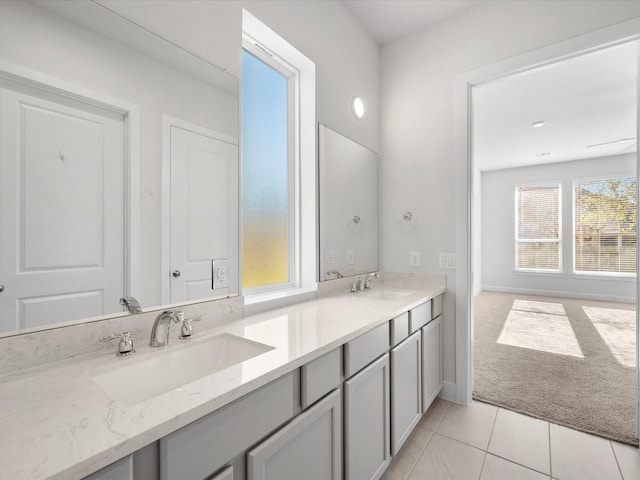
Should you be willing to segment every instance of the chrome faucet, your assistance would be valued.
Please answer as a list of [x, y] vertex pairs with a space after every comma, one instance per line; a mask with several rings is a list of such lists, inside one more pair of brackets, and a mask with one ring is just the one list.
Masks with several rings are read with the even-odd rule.
[[328, 276], [334, 276], [338, 279], [344, 278], [344, 275], [340, 272], [337, 270], [330, 270], [326, 272], [327, 277]]
[[156, 317], [151, 333], [150, 346], [155, 347], [159, 347], [168, 345], [171, 322], [178, 323], [182, 321], [184, 315], [182, 311], [164, 311]]
[[371, 277], [379, 279], [381, 277], [380, 276], [379, 272], [371, 272], [364, 275], [364, 276], [359, 279], [356, 285], [356, 291], [362, 291], [366, 288], [370, 288], [370, 279]]
[[125, 296], [120, 299], [120, 304], [126, 308], [130, 314], [135, 314], [143, 312], [139, 303], [134, 297], [130, 296]]

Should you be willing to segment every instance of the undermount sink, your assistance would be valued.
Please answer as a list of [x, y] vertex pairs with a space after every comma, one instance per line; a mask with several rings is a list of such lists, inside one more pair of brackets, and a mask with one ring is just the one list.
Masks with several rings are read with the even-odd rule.
[[205, 376], [221, 371], [269, 351], [274, 347], [229, 334], [220, 334], [209, 339], [175, 347], [135, 358], [122, 360], [121, 364], [96, 369], [88, 372], [89, 377], [112, 397], [125, 405], [132, 405], [185, 385]]
[[413, 292], [407, 291], [387, 289], [373, 289], [369, 291], [362, 294], [369, 298], [383, 300], [387, 300], [391, 301], [400, 299], [410, 295]]

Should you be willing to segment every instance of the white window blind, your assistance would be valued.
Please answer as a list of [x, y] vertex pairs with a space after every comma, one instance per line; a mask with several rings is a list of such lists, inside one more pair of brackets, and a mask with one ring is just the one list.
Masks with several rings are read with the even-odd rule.
[[559, 253], [560, 249], [560, 184], [546, 184], [531, 186], [516, 186], [516, 270], [545, 271], [560, 271]]
[[636, 197], [637, 182], [635, 177], [578, 181], [574, 182], [575, 200], [575, 272], [636, 274], [637, 212]]

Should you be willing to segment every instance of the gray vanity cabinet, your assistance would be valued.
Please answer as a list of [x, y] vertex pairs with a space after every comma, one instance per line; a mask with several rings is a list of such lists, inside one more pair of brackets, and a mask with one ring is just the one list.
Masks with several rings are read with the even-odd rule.
[[84, 480], [134, 480], [133, 463], [133, 455], [129, 455], [125, 457], [84, 478]]
[[432, 311], [432, 320], [425, 326], [421, 329], [422, 341], [422, 410], [425, 413], [429, 407], [441, 391], [443, 386], [442, 353], [442, 296], [434, 299]]
[[419, 421], [422, 415], [421, 390], [422, 383], [421, 374], [421, 359], [422, 355], [421, 342], [421, 332], [417, 331], [401, 343], [393, 348], [390, 353], [391, 367], [391, 454], [396, 455]]
[[389, 355], [385, 354], [360, 372], [344, 382], [344, 405], [345, 413], [344, 417], [345, 459], [345, 480], [363, 480], [378, 479], [384, 472], [390, 461], [390, 370]]
[[247, 480], [276, 480], [295, 479], [318, 480], [340, 480], [342, 476], [342, 449], [341, 390], [338, 388], [298, 416], [247, 454]]
[[215, 475], [209, 478], [208, 480], [234, 480], [234, 473], [233, 466], [229, 466], [222, 471]]
[[232, 403], [160, 439], [160, 480], [201, 480], [210, 476], [253, 445], [294, 417], [300, 410], [300, 392], [299, 375], [296, 371], [285, 375]]

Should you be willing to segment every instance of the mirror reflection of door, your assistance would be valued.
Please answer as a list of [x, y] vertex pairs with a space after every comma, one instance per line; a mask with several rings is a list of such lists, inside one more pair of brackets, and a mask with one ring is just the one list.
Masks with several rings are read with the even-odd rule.
[[119, 300], [124, 291], [124, 247], [123, 243], [124, 215], [124, 118], [118, 114], [47, 92], [0, 89], [0, 121], [3, 125], [0, 141], [0, 246], [0, 283], [5, 288], [0, 294], [0, 332], [40, 326], [46, 324], [114, 313], [122, 311]]
[[181, 126], [170, 125], [170, 176], [171, 180], [170, 207], [171, 216], [170, 239], [170, 303], [189, 301], [217, 296], [228, 295], [237, 273], [230, 270], [230, 262], [222, 263], [223, 271], [216, 266], [216, 287], [214, 291], [212, 260], [227, 260], [235, 256], [229, 241], [229, 225], [233, 224], [237, 210], [230, 204], [237, 191], [237, 145], [220, 139], [216, 133], [181, 121], [171, 121]]

